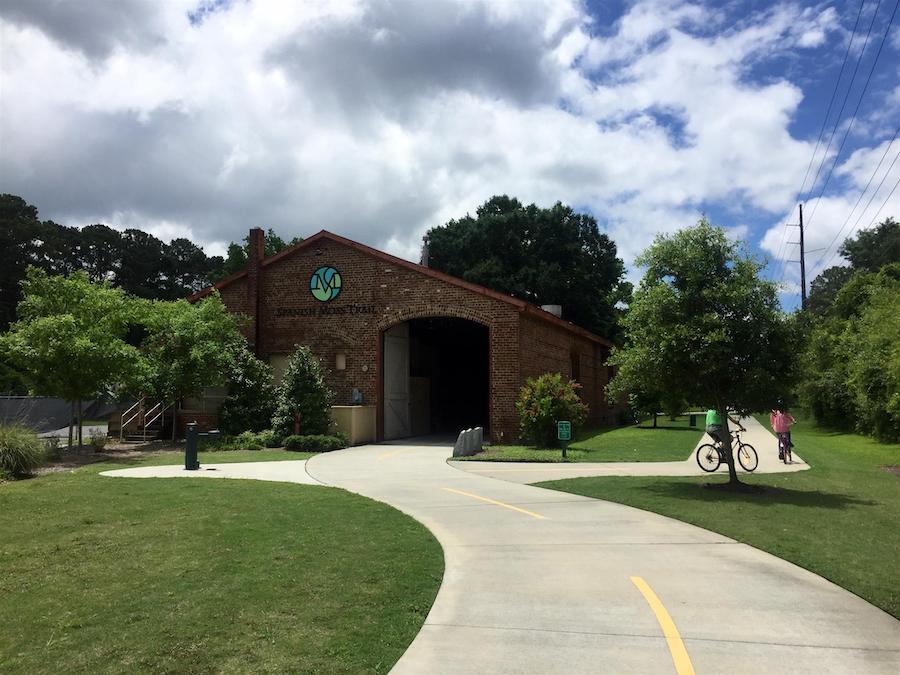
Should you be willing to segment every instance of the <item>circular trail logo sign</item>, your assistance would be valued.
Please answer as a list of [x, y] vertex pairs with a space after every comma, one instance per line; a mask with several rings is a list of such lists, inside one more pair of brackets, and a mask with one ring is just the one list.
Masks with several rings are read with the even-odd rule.
[[341, 290], [342, 282], [341, 275], [335, 268], [328, 266], [324, 266], [317, 269], [310, 278], [310, 291], [314, 298], [321, 302], [326, 302], [332, 300], [338, 296]]

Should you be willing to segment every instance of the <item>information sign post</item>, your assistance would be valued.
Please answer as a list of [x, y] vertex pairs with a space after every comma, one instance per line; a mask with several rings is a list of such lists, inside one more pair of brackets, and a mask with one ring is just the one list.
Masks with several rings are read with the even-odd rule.
[[563, 459], [567, 459], [567, 448], [568, 444], [571, 439], [571, 421], [557, 421], [557, 434], [558, 440], [562, 442], [562, 455]]

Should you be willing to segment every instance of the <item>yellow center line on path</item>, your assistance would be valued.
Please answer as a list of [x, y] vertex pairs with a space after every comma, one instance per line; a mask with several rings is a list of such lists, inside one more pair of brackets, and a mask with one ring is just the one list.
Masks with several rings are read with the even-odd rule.
[[418, 448], [402, 448], [400, 449], [385, 453], [378, 456], [378, 461], [393, 457], [400, 454], [408, 452], [414, 451]]
[[460, 490], [454, 489], [455, 488], [444, 487], [443, 490], [466, 496], [508, 509], [519, 512], [537, 519], [545, 519], [545, 517], [539, 514], [499, 501], [490, 498], [484, 497]]
[[642, 594], [654, 613], [663, 631], [678, 675], [696, 675], [692, 664], [680, 635], [672, 619], [662, 603], [647, 583], [640, 577], [632, 576], [631, 580]]

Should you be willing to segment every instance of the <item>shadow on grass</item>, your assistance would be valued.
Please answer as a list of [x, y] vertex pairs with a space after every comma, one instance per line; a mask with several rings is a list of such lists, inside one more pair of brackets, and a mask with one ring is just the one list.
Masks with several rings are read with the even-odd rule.
[[808, 491], [769, 486], [753, 486], [763, 488], [758, 492], [735, 492], [705, 489], [704, 484], [677, 482], [660, 482], [638, 488], [643, 491], [663, 498], [715, 503], [724, 501], [745, 503], [763, 506], [787, 505], [803, 507], [842, 509], [854, 506], [877, 506], [878, 502], [868, 499], [862, 499], [849, 495], [813, 490]]
[[677, 431], [684, 432], [701, 433], [702, 430], [696, 427], [672, 426], [667, 426], [661, 425], [655, 428], [651, 426], [642, 426], [638, 425], [633, 428], [648, 431]]

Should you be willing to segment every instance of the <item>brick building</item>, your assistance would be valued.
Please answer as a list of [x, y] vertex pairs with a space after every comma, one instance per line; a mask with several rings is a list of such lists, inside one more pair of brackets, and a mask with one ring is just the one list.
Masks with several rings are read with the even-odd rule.
[[483, 426], [495, 442], [516, 440], [518, 421], [513, 402], [526, 378], [553, 371], [572, 377], [582, 385], [581, 395], [590, 408], [589, 423], [600, 424], [614, 423], [616, 410], [607, 404], [603, 391], [609, 377], [606, 364], [611, 342], [524, 301], [409, 262], [323, 230], [280, 254], [263, 258], [264, 231], [251, 229], [248, 267], [192, 297], [197, 300], [217, 288], [229, 310], [250, 317], [244, 333], [257, 356], [269, 362], [279, 376], [296, 344], [308, 345], [329, 370], [328, 382], [336, 393], [336, 406], [372, 406], [377, 440], [435, 433], [454, 434], [466, 427]]

